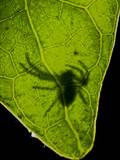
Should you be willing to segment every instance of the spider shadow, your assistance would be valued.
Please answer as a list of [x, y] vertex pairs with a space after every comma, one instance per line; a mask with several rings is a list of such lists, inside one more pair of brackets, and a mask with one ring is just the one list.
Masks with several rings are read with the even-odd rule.
[[[55, 74], [55, 75], [59, 81], [62, 87], [62, 89], [56, 85], [55, 87], [50, 87], [34, 86], [31, 88], [38, 90], [36, 89], [43, 90], [47, 90], [51, 91], [56, 89], [57, 87], [57, 96], [55, 99], [45, 112], [44, 116], [46, 116], [49, 111], [50, 113], [51, 108], [54, 106], [58, 99], [62, 105], [63, 106], [67, 105], [66, 106], [68, 107], [73, 103], [75, 99], [77, 94], [79, 94], [79, 96], [86, 105], [89, 104], [84, 96], [84, 95], [81, 91], [82, 87], [86, 85], [87, 85], [89, 76], [88, 68], [87, 67], [83, 62], [79, 61], [81, 68], [78, 68], [72, 65], [67, 65], [70, 69], [64, 72], [59, 75]], [[32, 75], [40, 79], [41, 80], [53, 81], [56, 83], [51, 75], [46, 72], [41, 70], [33, 63], [31, 61], [27, 52], [25, 55], [28, 67], [22, 63], [20, 63], [20, 66], [25, 70], [23, 71], [27, 72]], [[73, 71], [74, 69], [80, 73], [80, 77], [74, 74]]]

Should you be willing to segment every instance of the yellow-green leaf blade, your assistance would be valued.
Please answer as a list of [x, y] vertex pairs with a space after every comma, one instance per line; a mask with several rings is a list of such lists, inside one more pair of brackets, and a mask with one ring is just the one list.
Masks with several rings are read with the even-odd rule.
[[[71, 159], [82, 159], [91, 149], [93, 145], [95, 137], [95, 129], [100, 92], [103, 80], [110, 60], [115, 39], [115, 35], [119, 11], [118, 0], [112, 0], [41, 0], [37, 1], [33, 0], [14, 0], [0, 1], [0, 83], [0, 100], [10, 111], [14, 115], [39, 139], [58, 154]], [[68, 107], [63, 104], [60, 99], [60, 94], [62, 83], [60, 79], [62, 74], [66, 72], [69, 68], [75, 75], [74, 80], [77, 79], [77, 92], [75, 99]], [[85, 86], [81, 81], [82, 76], [86, 71], [86, 67], [88, 71], [88, 81]]]

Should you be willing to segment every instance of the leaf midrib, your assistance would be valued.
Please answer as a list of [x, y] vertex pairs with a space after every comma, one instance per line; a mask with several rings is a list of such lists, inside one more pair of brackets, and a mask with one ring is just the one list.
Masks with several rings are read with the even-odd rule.
[[[58, 85], [61, 87], [61, 85], [58, 81], [49, 67], [46, 62], [44, 58], [44, 54], [42, 53], [44, 53], [42, 45], [40, 39], [36, 30], [33, 24], [30, 14], [28, 7], [27, 0], [24, 0], [25, 4], [25, 9], [30, 25], [30, 26], [34, 35], [36, 39], [39, 51], [40, 57], [41, 55], [41, 60], [50, 74], [52, 75]], [[78, 148], [81, 153], [82, 148], [80, 142], [79, 136], [77, 132], [72, 125], [71, 121], [69, 120], [68, 115], [67, 107], [65, 107], [65, 119], [69, 126], [75, 136], [76, 139], [78, 143]]]

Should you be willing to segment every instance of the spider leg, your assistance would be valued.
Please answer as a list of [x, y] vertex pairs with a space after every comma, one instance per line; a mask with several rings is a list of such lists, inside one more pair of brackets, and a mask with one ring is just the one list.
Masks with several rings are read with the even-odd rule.
[[75, 78], [78, 82], [79, 80], [82, 87], [83, 84], [84, 86], [87, 85], [89, 76], [89, 72], [85, 74], [84, 75], [81, 79], [76, 76]]
[[78, 71], [78, 73], [79, 71], [82, 76], [84, 75], [84, 72], [80, 69], [72, 65], [65, 64], [68, 66], [73, 69]]
[[82, 92], [79, 90], [78, 94], [79, 92], [79, 96], [82, 100], [84, 104], [85, 102], [86, 106], [88, 103], [85, 98]]
[[23, 63], [19, 63], [25, 71], [32, 75], [36, 74], [33, 72], [33, 70], [28, 70], [30, 69], [26, 67]]
[[49, 113], [47, 112], [51, 112], [50, 111], [57, 101], [57, 96], [55, 99], [45, 112], [44, 116], [42, 117], [44, 117]]
[[[79, 62], [83, 69], [80, 69], [74, 66], [70, 65], [67, 65], [70, 67], [80, 72], [81, 76], [82, 76], [81, 79], [76, 76], [75, 79], [79, 81], [81, 81], [79, 82], [83, 85], [86, 85], [88, 83], [89, 73], [88, 68], [82, 61], [78, 60], [78, 62]], [[84, 70], [84, 71], [83, 72], [83, 70]]]
[[88, 67], [80, 60], [78, 60], [78, 61], [82, 67], [87, 73], [88, 71]]
[[78, 61], [82, 67], [85, 71], [87, 73], [84, 74], [84, 78], [83, 83], [86, 84], [87, 84], [89, 76], [89, 72], [88, 68], [82, 61], [78, 60]]
[[[30, 60], [28, 53], [25, 54], [26, 58], [27, 61], [29, 66], [33, 68], [31, 69], [36, 72], [33, 72], [39, 75], [41, 71], [40, 71], [38, 67], [35, 66], [35, 64], [33, 64]], [[47, 73], [46, 72], [46, 74], [47, 74]]]
[[86, 83], [87, 85], [89, 73], [88, 71], [85, 73], [82, 71], [83, 70], [71, 65], [66, 65], [73, 69], [79, 71], [82, 77], [81, 76], [81, 80], [79, 77], [75, 76], [75, 79], [78, 81], [80, 81], [80, 83], [85, 85]]
[[46, 90], [55, 90], [57, 88], [55, 87], [52, 88], [46, 87], [34, 86], [33, 85], [33, 89], [37, 89]]
[[29, 74], [34, 75], [34, 76], [39, 78], [40, 79], [46, 80], [53, 81], [53, 77], [49, 74], [45, 72], [40, 70], [39, 68], [34, 65], [36, 64], [33, 64], [30, 60], [28, 53], [26, 53], [26, 58], [28, 65], [33, 69], [29, 70], [29, 68], [28, 68], [22, 63], [20, 63], [20, 64], [24, 70], [28, 72]]

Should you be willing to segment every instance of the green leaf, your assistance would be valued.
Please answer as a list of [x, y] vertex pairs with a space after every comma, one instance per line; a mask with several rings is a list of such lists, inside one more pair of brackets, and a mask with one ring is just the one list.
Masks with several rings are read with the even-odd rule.
[[96, 120], [98, 112], [99, 100], [101, 88], [107, 69], [109, 65], [115, 40], [115, 36], [119, 13], [119, 0], [46, 0], [1, 0], [0, 3], [0, 101], [25, 127], [33, 133], [33, 135], [58, 154], [69, 159], [82, 159], [92, 148], [95, 140]]
[[119, 7], [120, 9], [120, 0], [118, 0]]

